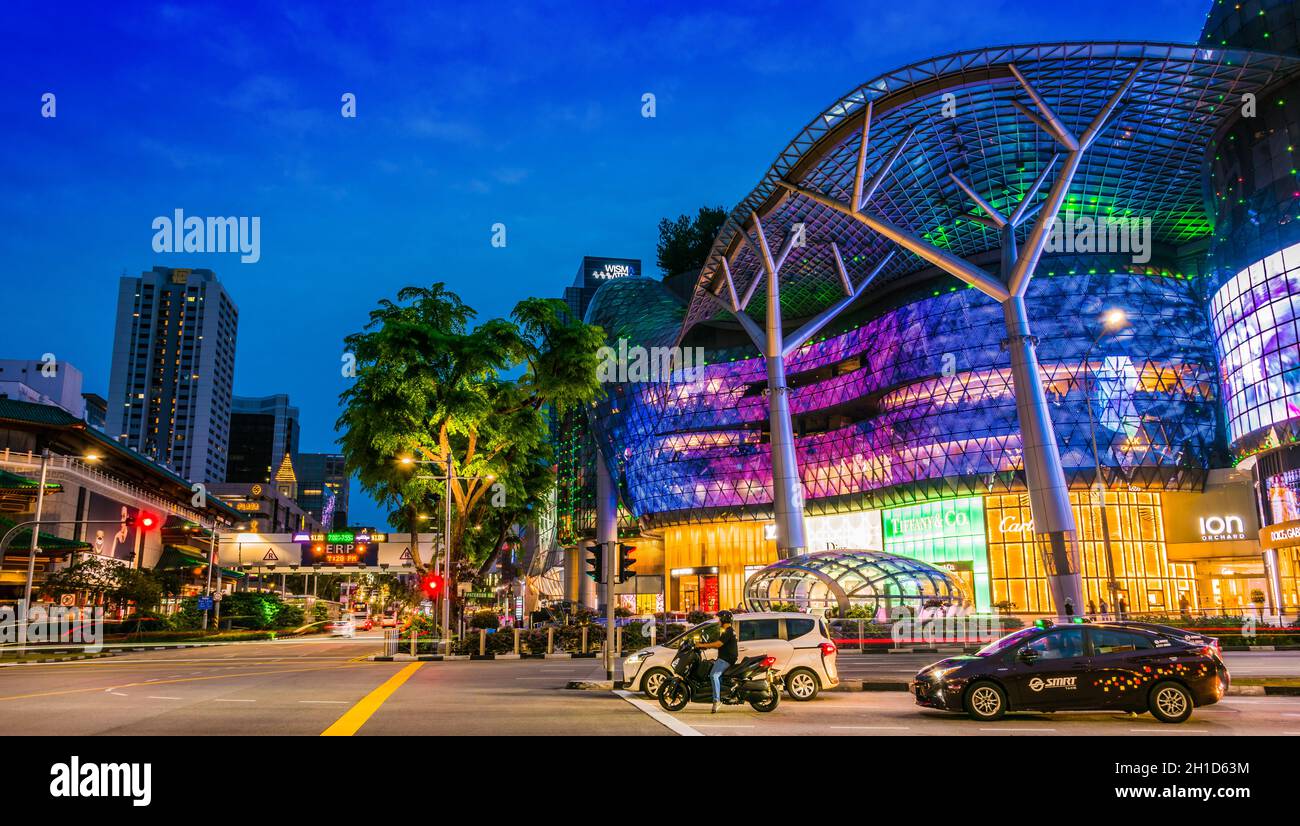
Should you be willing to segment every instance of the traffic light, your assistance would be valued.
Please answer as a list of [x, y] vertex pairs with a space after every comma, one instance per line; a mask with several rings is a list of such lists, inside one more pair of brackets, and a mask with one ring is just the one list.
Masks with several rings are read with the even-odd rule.
[[597, 543], [590, 548], [590, 555], [586, 560], [589, 570], [586, 575], [593, 579], [596, 583], [601, 584], [605, 582], [603, 562], [604, 562], [604, 544]]
[[625, 583], [632, 577], [636, 576], [636, 572], [632, 569], [635, 563], [635, 556], [636, 546], [618, 544], [618, 563], [616, 581], [618, 583]]
[[159, 517], [151, 513], [143, 511], [133, 516], [128, 516], [126, 520], [126, 525], [134, 527], [138, 527], [145, 532], [150, 531], [158, 527], [160, 523]]
[[444, 578], [436, 573], [428, 573], [421, 579], [419, 587], [428, 599], [433, 600], [438, 598], [442, 592], [444, 585]]

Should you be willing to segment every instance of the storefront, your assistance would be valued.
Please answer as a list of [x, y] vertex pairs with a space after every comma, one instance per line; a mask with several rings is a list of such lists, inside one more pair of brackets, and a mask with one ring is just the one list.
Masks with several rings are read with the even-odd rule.
[[[1280, 603], [1287, 614], [1300, 610], [1300, 520], [1294, 520], [1265, 527], [1259, 533], [1264, 568], [1269, 571], [1276, 571], [1276, 577], [1268, 577], [1263, 591], [1267, 606], [1271, 606]], [[1271, 613], [1275, 613], [1270, 607], [1266, 607]]]
[[1250, 475], [1232, 470], [1215, 470], [1204, 493], [1165, 493], [1163, 515], [1169, 558], [1174, 561], [1193, 563], [1195, 572], [1195, 588], [1186, 598], [1190, 608], [1199, 612], [1237, 615], [1257, 609], [1255, 599], [1269, 592], [1264, 560], [1260, 552], [1258, 508]]
[[[1102, 509], [1090, 491], [1071, 492], [1085, 601], [1099, 613], [1103, 602], [1114, 613], [1121, 597], [1130, 614], [1177, 612], [1182, 595], [1188, 595], [1193, 608], [1197, 606], [1194, 563], [1170, 560], [1165, 538], [1162, 497], [1168, 495], [1158, 492], [1108, 490], [1105, 495], [1106, 531], [1102, 529]], [[994, 605], [1014, 613], [1052, 613], [1052, 608], [1042, 554], [1036, 544], [1028, 494], [985, 496], [990, 576]], [[1113, 578], [1116, 586], [1113, 596], [1108, 585]], [[1105, 535], [1111, 536], [1108, 550]]]
[[922, 504], [884, 510], [881, 517], [885, 553], [915, 559], [947, 571], [959, 580], [974, 599], [976, 610], [987, 611], [992, 608], [984, 507], [982, 497], [964, 497], [936, 501]]

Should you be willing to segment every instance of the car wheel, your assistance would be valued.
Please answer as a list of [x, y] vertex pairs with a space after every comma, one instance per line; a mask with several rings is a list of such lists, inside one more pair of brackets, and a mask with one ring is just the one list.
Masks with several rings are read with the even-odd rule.
[[820, 688], [818, 678], [814, 672], [806, 668], [797, 668], [789, 673], [785, 679], [785, 688], [791, 699], [801, 702], [811, 701], [818, 695]]
[[662, 708], [671, 712], [679, 711], [688, 704], [690, 697], [690, 690], [684, 681], [679, 679], [668, 679], [663, 681], [658, 694], [658, 701]]
[[1181, 684], [1167, 680], [1154, 686], [1149, 696], [1149, 709], [1154, 717], [1164, 723], [1181, 723], [1190, 717], [1194, 703], [1189, 691]]
[[641, 684], [643, 692], [648, 696], [652, 698], [656, 698], [665, 679], [670, 676], [670, 672], [662, 668], [652, 668], [644, 677]]
[[988, 681], [979, 681], [968, 687], [964, 699], [964, 705], [968, 714], [975, 719], [983, 721], [992, 721], [1000, 719], [1006, 712], [1006, 697], [1004, 691], [995, 683]]

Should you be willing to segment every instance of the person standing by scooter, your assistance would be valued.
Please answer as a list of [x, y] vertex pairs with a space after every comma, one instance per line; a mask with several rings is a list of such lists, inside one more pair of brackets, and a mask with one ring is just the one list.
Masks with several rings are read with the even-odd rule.
[[717, 614], [720, 626], [719, 640], [711, 642], [701, 642], [697, 644], [697, 649], [718, 649], [718, 658], [714, 661], [710, 674], [713, 693], [712, 713], [717, 713], [720, 707], [720, 697], [721, 679], [724, 672], [738, 661], [738, 643], [732, 622], [733, 618], [731, 612], [723, 610]]

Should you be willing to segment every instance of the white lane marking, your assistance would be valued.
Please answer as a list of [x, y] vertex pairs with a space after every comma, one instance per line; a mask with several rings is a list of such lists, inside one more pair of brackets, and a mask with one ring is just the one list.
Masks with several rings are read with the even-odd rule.
[[996, 727], [994, 728], [980, 728], [979, 731], [998, 732], [1022, 732], [1026, 731], [1033, 732], [1055, 732], [1056, 728], [1036, 728], [1018, 727], [1014, 728], [1002, 727]]
[[237, 703], [254, 703], [258, 701], [251, 699], [216, 699], [212, 702]]
[[702, 728], [721, 728], [726, 729], [730, 728], [739, 729], [750, 729], [755, 727], [751, 725], [715, 724], [710, 724], [694, 723], [695, 727]]
[[1142, 733], [1165, 734], [1196, 733], [1208, 733], [1208, 730], [1188, 729], [1161, 729], [1149, 728], [1145, 729], [1131, 728], [1129, 732]]
[[828, 728], [832, 730], [910, 730], [910, 726], [829, 726]]
[[682, 722], [649, 702], [641, 699], [631, 692], [619, 689], [613, 692], [649, 716], [675, 733], [682, 736], [704, 736], [703, 733]]
[[347, 701], [316, 700], [299, 700], [298, 703], [313, 704], [347, 704]]
[[174, 696], [169, 696], [149, 695], [146, 699], [171, 700], [180, 700], [183, 698]]
[[115, 696], [127, 697], [128, 695], [124, 693], [111, 690], [107, 692]]

